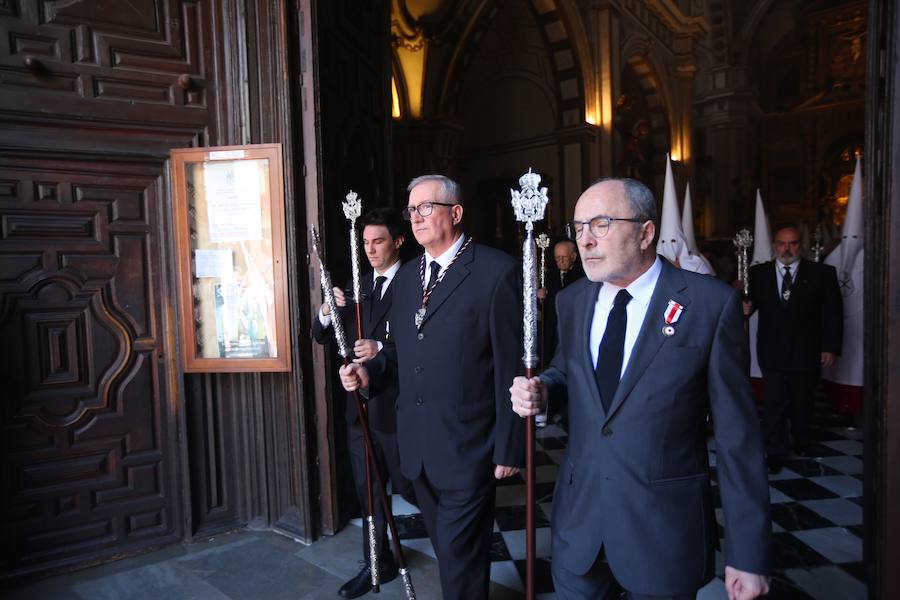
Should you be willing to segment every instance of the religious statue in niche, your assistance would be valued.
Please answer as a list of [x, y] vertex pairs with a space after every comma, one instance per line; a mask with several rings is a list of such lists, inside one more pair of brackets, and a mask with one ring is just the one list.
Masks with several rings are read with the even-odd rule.
[[820, 222], [839, 230], [845, 219], [856, 159], [862, 155], [862, 143], [853, 143], [842, 147], [824, 162], [821, 173], [822, 189], [826, 192], [826, 197], [820, 205], [825, 212], [821, 215]]
[[640, 109], [641, 108], [631, 95], [619, 95], [615, 109], [614, 125], [620, 137], [622, 145], [617, 166], [619, 176], [629, 177], [640, 180], [644, 180], [648, 164], [650, 137], [650, 125], [649, 120]]
[[862, 92], [864, 87], [866, 66], [865, 55], [865, 23], [863, 18], [849, 20], [843, 24], [846, 28], [830, 36], [828, 49], [829, 57], [828, 73], [832, 91], [855, 91]]

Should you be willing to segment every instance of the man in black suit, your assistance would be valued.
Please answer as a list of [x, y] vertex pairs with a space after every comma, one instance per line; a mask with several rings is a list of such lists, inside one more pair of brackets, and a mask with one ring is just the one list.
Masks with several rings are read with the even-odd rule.
[[750, 302], [745, 302], [744, 313], [749, 316], [755, 310], [760, 311], [757, 338], [757, 354], [765, 385], [763, 429], [769, 469], [773, 473], [781, 470], [785, 458], [791, 451], [787, 422], [789, 418], [794, 453], [805, 456], [810, 440], [810, 433], [816, 388], [822, 366], [831, 366], [841, 352], [843, 319], [842, 299], [835, 269], [831, 266], [800, 259], [800, 233], [796, 227], [788, 226], [776, 231], [773, 244], [775, 260], [753, 266], [749, 271]]
[[384, 379], [399, 376], [398, 437], [403, 474], [412, 480], [420, 509], [438, 560], [444, 600], [476, 600], [488, 597], [496, 480], [514, 475], [523, 463], [523, 425], [510, 408], [508, 383], [518, 370], [521, 353], [521, 299], [518, 292], [520, 267], [509, 255], [475, 242], [462, 231], [463, 207], [457, 184], [444, 176], [426, 175], [411, 180], [406, 214], [415, 237], [426, 253], [402, 267], [395, 280], [391, 319], [394, 346], [387, 346], [372, 362], [341, 368], [342, 380], [347, 391], [368, 387], [370, 393], [379, 390]]
[[[354, 341], [355, 362], [362, 362], [373, 359], [385, 345], [390, 343], [390, 324], [389, 315], [393, 290], [392, 283], [401, 266], [399, 252], [404, 240], [402, 223], [397, 212], [387, 208], [379, 208], [369, 212], [360, 219], [364, 252], [374, 271], [361, 276], [360, 285], [364, 298], [362, 309], [364, 339], [356, 340], [355, 310], [348, 307], [344, 293], [340, 288], [333, 288], [349, 340]], [[411, 482], [401, 474], [396, 435], [396, 417], [395, 404], [398, 392], [397, 380], [393, 379], [376, 395], [370, 397], [366, 403], [374, 451], [374, 459], [386, 483], [389, 476], [393, 490], [411, 501], [413, 497]], [[364, 441], [355, 401], [351, 395], [347, 394], [346, 418], [348, 427], [348, 443], [355, 486], [360, 505], [365, 511], [367, 504], [366, 471]], [[377, 487], [374, 492], [376, 539], [380, 555], [380, 580], [386, 583], [397, 575], [397, 568], [388, 545], [384, 515]], [[340, 588], [339, 595], [346, 598], [357, 598], [371, 590], [371, 579], [367, 530], [363, 527], [364, 564], [359, 573]], [[323, 304], [313, 325], [313, 335], [317, 342], [323, 344], [333, 337], [329, 329], [331, 322], [328, 306]], [[373, 485], [378, 485], [373, 474]]]
[[749, 361], [738, 293], [716, 279], [681, 270], [655, 255], [656, 203], [645, 185], [631, 179], [608, 179], [592, 185], [578, 200], [571, 226], [587, 277], [561, 291], [557, 298], [560, 342], [550, 367], [536, 378], [515, 377], [511, 390], [513, 409], [522, 416], [537, 414], [551, 395], [568, 392], [570, 419], [568, 446], [556, 482], [552, 520], [552, 571], [557, 598], [583, 600], [614, 597], [620, 585], [631, 598], [692, 598], [714, 576], [717, 530], [708, 463], [706, 416], [713, 413], [719, 487], [725, 519], [726, 588], [731, 599], [749, 600], [768, 591], [765, 575], [770, 569], [770, 530], [768, 489], [761, 438], [748, 376]]

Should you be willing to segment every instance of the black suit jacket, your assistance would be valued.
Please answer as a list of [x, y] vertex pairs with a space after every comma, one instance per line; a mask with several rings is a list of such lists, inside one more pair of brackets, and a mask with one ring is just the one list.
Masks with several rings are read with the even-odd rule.
[[[376, 312], [371, 314], [372, 294], [374, 283], [374, 273], [370, 272], [360, 277], [360, 286], [364, 299], [362, 310], [364, 339], [373, 339], [387, 345], [391, 344], [389, 313], [394, 286], [394, 279], [384, 292], [381, 303], [376, 303]], [[379, 393], [370, 397], [367, 402], [369, 422], [373, 429], [386, 433], [394, 433], [396, 429], [396, 416], [395, 405], [398, 393], [398, 382], [395, 378], [386, 381]], [[351, 303], [338, 311], [344, 327], [350, 350], [357, 337], [355, 305]], [[322, 345], [333, 340], [333, 334], [330, 327], [322, 327], [317, 314], [313, 319], [313, 338]], [[347, 394], [346, 420], [350, 423], [354, 423], [358, 420], [357, 407], [352, 394]]]
[[[717, 528], [710, 484], [706, 422], [707, 411], [713, 414], [719, 487], [725, 517], [726, 564], [752, 573], [767, 574], [770, 568], [769, 492], [760, 431], [748, 375], [749, 359], [738, 293], [714, 278], [677, 269], [665, 260], [638, 337], [608, 412], [603, 409], [589, 346], [593, 313], [601, 284], [583, 279], [560, 292], [557, 301], [560, 343], [551, 365], [541, 376], [553, 394], [566, 390], [569, 398], [569, 444], [561, 464], [554, 494], [552, 544], [553, 560], [577, 575], [588, 572], [602, 547], [614, 576], [628, 591], [655, 596], [693, 594], [714, 576]], [[670, 299], [684, 306], [673, 336], [664, 335], [664, 315]]]
[[759, 311], [759, 321], [757, 337], [757, 353], [760, 366], [763, 371], [771, 370], [819, 372], [822, 352], [841, 353], [843, 320], [842, 300], [835, 269], [831, 266], [801, 259], [789, 301], [782, 302], [776, 279], [776, 262], [772, 261], [751, 267], [749, 271], [749, 291], [755, 309]]
[[403, 475], [412, 481], [425, 469], [432, 484], [441, 489], [471, 489], [483, 486], [493, 478], [493, 464], [520, 466], [524, 463], [523, 443], [524, 439], [523, 423], [511, 409], [509, 386], [519, 369], [522, 354], [521, 341], [522, 329], [519, 266], [510, 256], [492, 248], [473, 242], [449, 269], [432, 293], [421, 331], [415, 328], [414, 315], [421, 305], [420, 259], [411, 261], [399, 270], [393, 284], [394, 292], [391, 310], [391, 325], [394, 343], [368, 364], [373, 392], [393, 377], [399, 377], [400, 391], [397, 404], [398, 440]]

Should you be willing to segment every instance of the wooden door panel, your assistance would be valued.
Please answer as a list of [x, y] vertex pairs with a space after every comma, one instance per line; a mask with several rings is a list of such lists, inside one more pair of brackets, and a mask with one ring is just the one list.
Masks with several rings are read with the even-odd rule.
[[8, 574], [89, 558], [178, 538], [177, 452], [169, 434], [174, 417], [165, 384], [165, 337], [160, 335], [164, 294], [159, 230], [162, 165], [146, 166], [31, 161], [29, 166], [1, 164], [7, 193], [0, 200], [0, 340], [0, 378], [4, 392], [0, 410], [0, 446], [2, 450], [0, 524], [5, 531], [0, 570]]
[[85, 119], [101, 119], [109, 123], [139, 125], [203, 129], [206, 125], [214, 62], [211, 44], [211, 27], [214, 3], [183, 0], [20, 0], [7, 5], [12, 6], [0, 20], [0, 45], [0, 109], [8, 112], [11, 122], [56, 121], [70, 115]]

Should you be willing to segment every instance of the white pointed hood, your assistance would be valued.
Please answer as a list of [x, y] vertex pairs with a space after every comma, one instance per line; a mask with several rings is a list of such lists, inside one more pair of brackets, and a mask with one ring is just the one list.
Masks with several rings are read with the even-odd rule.
[[770, 261], [774, 258], [772, 246], [772, 236], [768, 219], [765, 210], [759, 189], [757, 189], [755, 218], [753, 256], [750, 264], [753, 265]]
[[861, 160], [857, 158], [848, 204], [846, 216], [842, 229], [840, 243], [832, 253], [837, 260], [828, 262], [836, 267], [839, 274], [852, 272], [858, 254], [863, 250], [864, 244], [863, 236], [864, 231], [862, 195], [863, 179], [861, 173]]
[[660, 230], [657, 248], [657, 253], [674, 263], [678, 260], [683, 250], [686, 246], [678, 205], [670, 159], [667, 154], [666, 161], [666, 170]]

